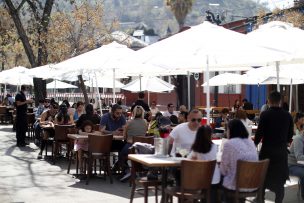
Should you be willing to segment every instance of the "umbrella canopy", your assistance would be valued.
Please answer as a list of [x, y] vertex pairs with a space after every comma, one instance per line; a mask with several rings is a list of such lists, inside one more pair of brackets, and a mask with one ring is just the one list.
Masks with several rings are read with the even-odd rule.
[[33, 85], [33, 77], [28, 74], [29, 69], [26, 68], [21, 66], [19, 66], [11, 69], [5, 70], [1, 72], [0, 73], [0, 83], [6, 84], [17, 85]]
[[[229, 85], [246, 84], [257, 84], [253, 82], [255, 81], [250, 80], [250, 78], [248, 77], [244, 77], [244, 75], [243, 75], [232, 73], [222, 73], [224, 74], [220, 74], [213, 77], [209, 80], [209, 86], [224, 86]], [[202, 86], [207, 86], [207, 85], [206, 81]]]
[[212, 71], [226, 71], [249, 70], [248, 65], [256, 66], [259, 65], [265, 65], [269, 62], [288, 57], [288, 52], [274, 50], [258, 46], [250, 41], [244, 34], [238, 33], [210, 23], [206, 21], [199, 25], [194, 26], [187, 30], [160, 41], [140, 50], [135, 53], [136, 59], [140, 60], [144, 63], [151, 63], [155, 65], [158, 65], [166, 69], [182, 69], [191, 70], [195, 69], [198, 73], [207, 69], [207, 62], [211, 72]]
[[134, 92], [144, 91], [155, 92], [159, 92], [170, 91], [174, 89], [174, 85], [171, 84], [156, 77], [142, 77], [141, 79], [139, 78], [129, 83], [123, 87], [122, 88], [122, 89]]
[[[101, 88], [113, 88], [113, 80], [110, 78], [98, 78], [97, 82], [97, 86]], [[91, 79], [91, 80], [85, 82], [85, 85], [89, 87], [96, 87], [96, 81], [95, 79]], [[116, 88], [120, 88], [124, 86], [124, 84], [116, 80], [115, 81], [115, 86]]]
[[[278, 21], [274, 21], [263, 25], [260, 25], [258, 29], [251, 32], [247, 35], [248, 38], [261, 46], [273, 49], [279, 50], [286, 51], [291, 54], [286, 59], [287, 63], [294, 62], [304, 62], [304, 41], [298, 39], [302, 39], [304, 35], [304, 30], [295, 27], [291, 24], [283, 22]], [[278, 61], [284, 61], [283, 59]]]
[[69, 59], [59, 63], [54, 66], [55, 68], [62, 69], [66, 72], [78, 72], [78, 75], [81, 75], [86, 72], [93, 72], [96, 70], [100, 70], [104, 71], [111, 70], [117, 67], [114, 61], [118, 61], [122, 58], [131, 55], [134, 51], [128, 48], [124, 45], [119, 44], [115, 42], [109, 43], [111, 44], [101, 46], [101, 47], [85, 53]]
[[47, 84], [47, 89], [60, 89], [75, 88], [73, 89], [77, 88], [78, 88], [78, 87], [67, 83], [56, 80], [55, 82], [55, 80], [52, 82]]

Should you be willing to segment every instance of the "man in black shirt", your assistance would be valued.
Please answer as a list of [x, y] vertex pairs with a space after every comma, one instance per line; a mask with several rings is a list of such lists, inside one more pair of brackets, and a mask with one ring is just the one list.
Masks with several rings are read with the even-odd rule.
[[146, 112], [150, 112], [150, 109], [148, 104], [146, 103], [145, 103], [144, 99], [145, 95], [144, 92], [139, 92], [138, 95], [138, 100], [133, 104], [131, 108], [131, 112], [133, 112], [134, 107], [137, 106], [142, 106], [145, 111]]
[[23, 147], [26, 145], [25, 140], [25, 138], [27, 130], [27, 104], [32, 103], [33, 103], [33, 100], [26, 100], [25, 92], [26, 90], [26, 86], [24, 85], [21, 86], [21, 91], [17, 93], [16, 97], [15, 95], [16, 109], [16, 132], [17, 146], [19, 147]]
[[260, 159], [269, 159], [270, 161], [268, 169], [266, 176], [264, 187], [264, 191], [263, 195], [265, 195], [265, 189], [267, 188], [275, 193], [275, 203], [282, 203], [284, 196], [284, 185], [286, 181], [289, 177], [289, 173], [287, 159], [288, 155], [287, 150], [287, 144], [291, 141], [293, 134], [293, 121], [291, 116], [289, 112], [283, 110], [280, 106], [281, 98], [281, 94], [275, 91], [270, 93], [269, 98], [269, 109], [261, 113], [258, 127], [257, 131], [255, 135], [255, 144], [258, 145], [262, 139], [263, 140], [261, 150], [259, 156]]

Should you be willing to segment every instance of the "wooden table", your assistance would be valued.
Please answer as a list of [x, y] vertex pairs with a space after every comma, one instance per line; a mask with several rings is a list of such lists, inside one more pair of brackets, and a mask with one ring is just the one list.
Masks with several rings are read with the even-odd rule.
[[[88, 139], [88, 135], [72, 134], [67, 134], [67, 137], [73, 140], [77, 140], [81, 139], [86, 140]], [[124, 140], [124, 137], [122, 136], [118, 136], [114, 135], [113, 138], [113, 140]], [[110, 134], [108, 134], [104, 134], [102, 135], [99, 136], [108, 135]]]
[[167, 185], [167, 168], [172, 167], [180, 167], [181, 163], [181, 161], [186, 159], [187, 158], [171, 157], [157, 157], [159, 156], [148, 154], [150, 155], [142, 154], [129, 154], [128, 157], [128, 159], [139, 163], [145, 166], [150, 167], [160, 167], [162, 170], [162, 197], [161, 202], [163, 203], [165, 199], [165, 189]]

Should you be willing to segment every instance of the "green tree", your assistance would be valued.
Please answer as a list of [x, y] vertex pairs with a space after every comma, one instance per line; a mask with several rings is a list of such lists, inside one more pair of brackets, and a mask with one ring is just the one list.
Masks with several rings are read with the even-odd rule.
[[[22, 43], [25, 52], [31, 67], [35, 67], [43, 65], [47, 63], [47, 59], [48, 55], [46, 47], [48, 28], [50, 20], [50, 16], [53, 8], [54, 0], [38, 1], [40, 0], [24, 0], [20, 1], [4, 0], [6, 4], [6, 7], [13, 21], [18, 34], [19, 38]], [[46, 84], [44, 80], [38, 78], [34, 78], [34, 90], [35, 94], [36, 102], [37, 103], [39, 99], [42, 99], [46, 97]], [[21, 16], [25, 16], [21, 13], [27, 11], [31, 14], [26, 17], [30, 17], [30, 20], [27, 22], [22, 22]]]
[[167, 4], [170, 8], [176, 19], [179, 25], [180, 30], [183, 26], [184, 26], [186, 17], [187, 17], [188, 13], [192, 10], [193, 0], [166, 0]]

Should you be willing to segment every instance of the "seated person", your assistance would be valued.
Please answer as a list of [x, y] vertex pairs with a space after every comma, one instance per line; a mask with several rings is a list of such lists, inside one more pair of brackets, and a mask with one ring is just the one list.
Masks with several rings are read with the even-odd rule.
[[245, 111], [240, 109], [238, 110], [237, 110], [235, 114], [235, 118], [241, 120], [242, 124], [243, 123], [247, 130], [249, 134], [249, 138], [251, 138], [252, 134], [252, 127], [251, 127], [253, 124], [253, 122], [247, 118], [247, 115]]
[[176, 115], [174, 116], [178, 117], [178, 113], [175, 111], [174, 110], [174, 105], [171, 103], [170, 102], [167, 106], [167, 108], [168, 110], [163, 113], [164, 118], [165, 117], [169, 117], [169, 119], [171, 115]]
[[35, 117], [36, 121], [34, 124], [35, 139], [35, 143], [38, 147], [40, 144], [40, 140], [41, 128], [39, 124], [39, 120], [41, 115], [44, 111], [49, 109], [50, 101], [50, 100], [46, 98], [46, 99], [39, 100], [39, 104], [37, 109], [35, 113]]
[[229, 109], [225, 108], [224, 107], [220, 113], [220, 117], [217, 117], [215, 120], [215, 126], [216, 128], [223, 127], [226, 125], [224, 124], [228, 122]]
[[178, 117], [174, 115], [172, 115], [168, 118], [170, 119], [172, 124], [175, 125], [179, 124], [178, 123]]
[[[83, 166], [82, 157], [84, 152], [88, 151], [88, 144], [87, 140], [81, 139], [77, 140], [75, 140], [74, 145], [74, 150], [78, 152], [78, 157], [77, 157], [79, 162], [80, 170], [81, 173], [84, 173]], [[98, 134], [99, 136], [100, 132], [94, 132], [93, 128], [94, 126], [94, 124], [89, 120], [87, 120], [83, 122], [81, 127], [79, 131], [79, 134], [81, 135]]]
[[86, 104], [85, 111], [86, 113], [81, 115], [77, 121], [76, 123], [76, 127], [79, 128], [81, 127], [84, 121], [89, 120], [95, 125], [100, 123], [100, 116], [98, 114], [94, 113], [93, 105], [92, 104], [88, 104], [87, 106]]
[[54, 124], [61, 125], [70, 125], [74, 123], [73, 121], [73, 117], [68, 113], [68, 109], [66, 105], [65, 104], [61, 104], [59, 107], [59, 111], [57, 115], [56, 114]]
[[[223, 151], [221, 159], [220, 170], [223, 177], [223, 187], [229, 190], [235, 190], [235, 181], [236, 177], [237, 161], [240, 160], [254, 161], [258, 161], [258, 156], [256, 148], [252, 140], [247, 138], [249, 134], [247, 130], [243, 124], [239, 119], [234, 119], [229, 122], [228, 127], [228, 139], [225, 143], [223, 147]], [[226, 198], [227, 202], [234, 202], [233, 200]]]
[[[127, 142], [124, 146], [119, 155], [119, 163], [123, 169], [129, 169], [127, 162], [128, 151], [129, 147], [131, 147], [133, 143], [133, 136], [145, 136], [148, 128], [146, 120], [144, 118], [145, 111], [144, 111], [143, 107], [139, 106], [135, 106], [132, 113], [134, 118], [127, 123], [123, 132], [124, 136], [127, 141]], [[128, 170], [124, 172], [128, 173]]]
[[[54, 128], [53, 129], [54, 125], [55, 117], [58, 111], [59, 105], [58, 107], [58, 103], [54, 102], [50, 105], [50, 106], [49, 110], [43, 112], [41, 116], [41, 118], [39, 124], [43, 129], [43, 133], [40, 147], [40, 151], [38, 155], [38, 159], [41, 159], [42, 157], [42, 153], [46, 145], [46, 143], [49, 136], [53, 137], [55, 133]], [[44, 126], [49, 126], [50, 128], [44, 128]]]
[[188, 112], [184, 111], [181, 111], [179, 114], [178, 118], [178, 122], [179, 124], [187, 122]]
[[290, 153], [288, 155], [288, 160], [289, 174], [295, 176], [299, 177], [300, 181], [301, 189], [301, 197], [303, 201], [304, 199], [304, 164], [299, 164], [298, 161], [300, 161], [304, 162], [304, 138], [303, 131], [302, 133], [296, 134], [293, 138], [290, 149]]
[[302, 113], [296, 113], [294, 120], [294, 135], [300, 135], [298, 134], [302, 135], [303, 134], [304, 120], [304, 114]]
[[170, 137], [170, 141], [169, 141], [172, 146], [171, 155], [174, 156], [177, 148], [187, 150], [189, 153], [192, 145], [194, 142], [197, 130], [200, 126], [201, 125], [202, 115], [200, 111], [196, 109], [195, 109], [191, 111], [190, 112], [188, 118], [188, 122], [180, 124], [174, 128], [171, 132], [169, 136]]
[[[126, 120], [122, 113], [122, 107], [117, 104], [116, 104], [112, 106], [111, 112], [104, 114], [101, 119], [100, 124], [100, 131], [105, 134], [112, 134], [118, 136], [123, 136], [123, 130], [126, 124]], [[112, 145], [112, 151], [121, 151], [124, 145], [124, 142], [119, 140], [113, 140]]]
[[[204, 160], [208, 161], [217, 159], [217, 153], [218, 149], [217, 145], [212, 142], [211, 137], [212, 133], [212, 129], [208, 126], [202, 126], [198, 129], [195, 140], [193, 146], [192, 144], [191, 152], [188, 157], [193, 160]], [[212, 181], [211, 194], [211, 202], [216, 202], [217, 195], [217, 191], [219, 184], [221, 175], [220, 174], [219, 166], [220, 165], [216, 164], [214, 172]]]
[[79, 118], [84, 112], [84, 103], [82, 101], [78, 101], [80, 102], [77, 102], [76, 107], [76, 109], [73, 116], [73, 120], [76, 122]]
[[159, 137], [159, 133], [158, 126], [159, 128], [158, 121], [161, 116], [162, 118], [162, 114], [161, 112], [157, 112], [155, 115], [154, 119], [153, 117], [152, 119], [149, 123], [148, 132], [149, 135]]

